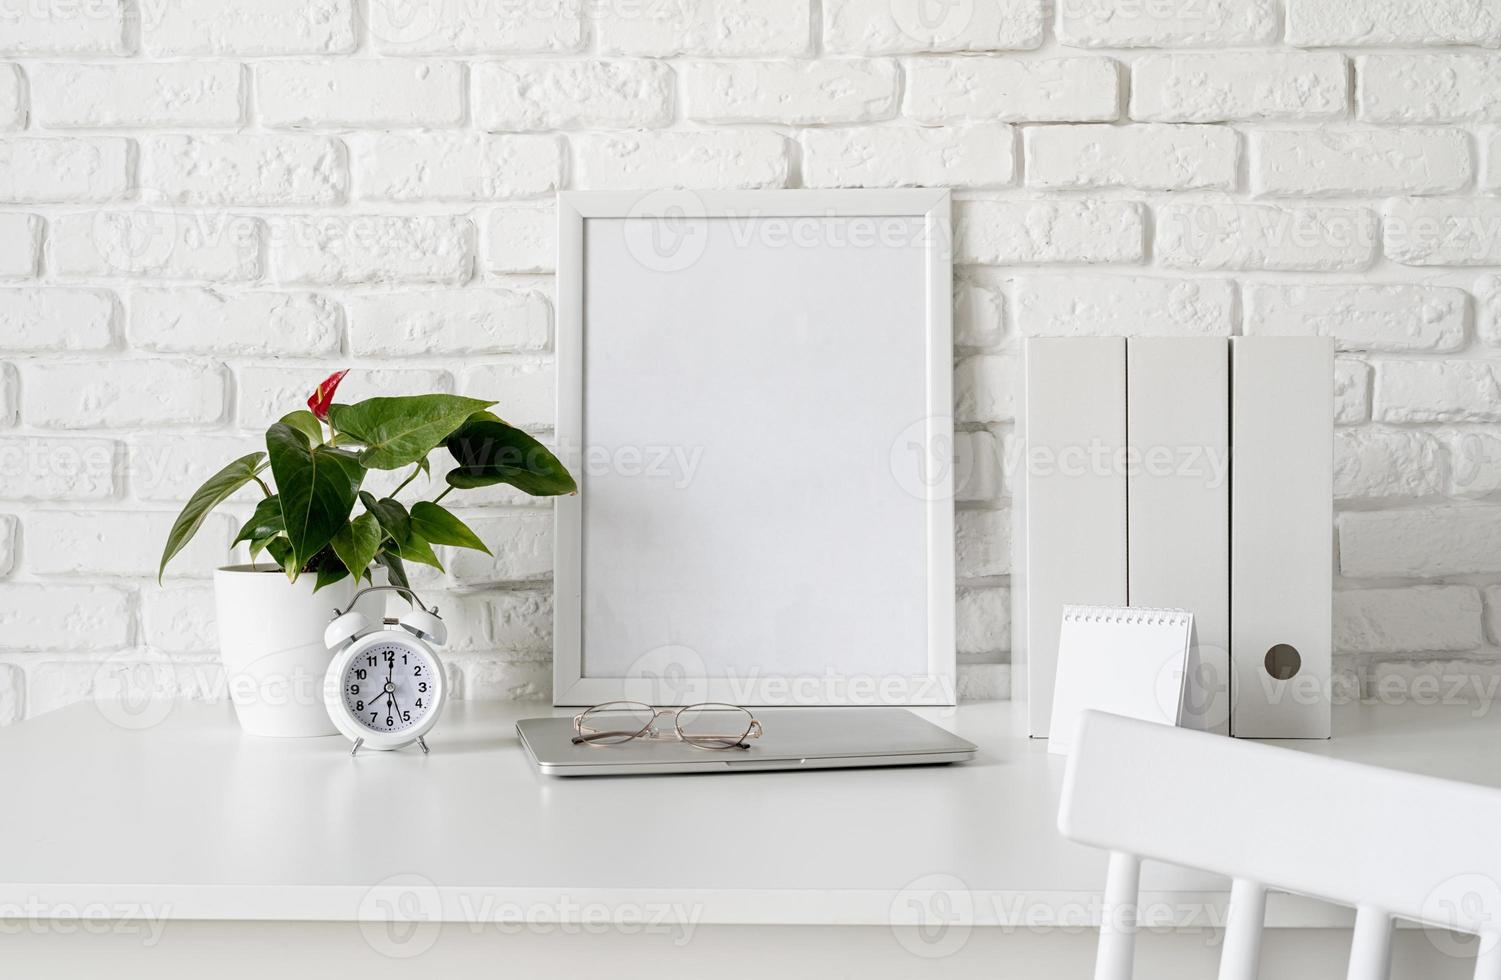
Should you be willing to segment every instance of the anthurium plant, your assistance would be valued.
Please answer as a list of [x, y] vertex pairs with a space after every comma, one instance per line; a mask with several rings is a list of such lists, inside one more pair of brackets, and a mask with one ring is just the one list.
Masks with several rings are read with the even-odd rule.
[[[308, 400], [308, 409], [286, 415], [266, 431], [266, 449], [234, 460], [207, 480], [189, 499], [169, 532], [159, 568], [159, 579], [171, 559], [187, 545], [213, 509], [253, 481], [264, 494], [232, 544], [247, 542], [252, 561], [264, 551], [292, 581], [305, 574], [315, 575], [315, 590], [352, 575], [369, 578], [375, 566], [385, 567], [393, 584], [407, 585], [407, 561], [443, 568], [432, 546], [441, 544], [490, 553], [483, 541], [441, 503], [451, 492], [505, 483], [535, 497], [576, 493], [576, 481], [547, 447], [489, 411], [495, 402], [444, 394], [372, 398], [352, 404], [334, 403], [334, 394], [346, 371], [328, 377]], [[420, 476], [431, 477], [430, 454], [442, 447], [456, 464], [444, 476], [445, 487], [431, 498], [404, 503], [396, 497]], [[399, 470], [412, 468], [392, 493], [379, 497], [361, 487], [370, 470]]]

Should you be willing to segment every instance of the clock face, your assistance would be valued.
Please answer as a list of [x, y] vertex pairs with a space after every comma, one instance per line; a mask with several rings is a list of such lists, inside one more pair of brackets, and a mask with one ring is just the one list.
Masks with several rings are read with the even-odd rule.
[[373, 732], [398, 733], [416, 727], [435, 709], [438, 688], [437, 665], [429, 655], [413, 646], [398, 642], [383, 642], [356, 653], [345, 668], [341, 693], [343, 704], [360, 726]]

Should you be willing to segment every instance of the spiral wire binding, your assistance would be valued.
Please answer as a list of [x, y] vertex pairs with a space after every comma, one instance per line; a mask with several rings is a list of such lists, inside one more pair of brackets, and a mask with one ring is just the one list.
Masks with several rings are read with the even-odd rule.
[[1183, 625], [1191, 612], [1180, 608], [1095, 606], [1065, 606], [1063, 612], [1064, 622], [1074, 622], [1137, 625]]

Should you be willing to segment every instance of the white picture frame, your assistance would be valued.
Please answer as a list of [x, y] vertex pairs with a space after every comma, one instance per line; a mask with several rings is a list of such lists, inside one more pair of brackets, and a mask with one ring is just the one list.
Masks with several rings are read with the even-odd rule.
[[[579, 481], [580, 494], [557, 500], [554, 580], [554, 704], [573, 707], [626, 698], [659, 705], [717, 701], [747, 705], [954, 704], [955, 695], [950, 194], [947, 190], [565, 192], [558, 195], [557, 335], [558, 453]], [[652, 458], [668, 459], [659, 484], [645, 483]]]

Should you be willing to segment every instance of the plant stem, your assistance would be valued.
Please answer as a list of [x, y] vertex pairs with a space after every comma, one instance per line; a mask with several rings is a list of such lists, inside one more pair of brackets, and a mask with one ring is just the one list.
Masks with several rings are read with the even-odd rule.
[[438, 503], [455, 488], [451, 485], [443, 490], [433, 501], [433, 503]]
[[273, 495], [266, 483], [261, 480], [259, 476], [252, 477], [261, 488], [263, 490], [265, 497], [269, 498]]
[[394, 499], [398, 493], [413, 481], [421, 470], [421, 466], [417, 465], [410, 475], [388, 495]]

